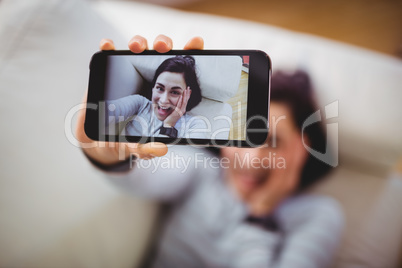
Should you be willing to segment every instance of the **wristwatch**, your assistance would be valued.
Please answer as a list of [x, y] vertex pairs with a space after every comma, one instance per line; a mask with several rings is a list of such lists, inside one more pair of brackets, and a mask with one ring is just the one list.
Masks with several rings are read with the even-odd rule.
[[277, 231], [279, 228], [279, 226], [276, 219], [272, 216], [258, 217], [250, 215], [248, 216], [247, 216], [245, 220], [247, 223], [262, 227], [264, 229], [271, 231]]
[[167, 128], [163, 126], [160, 129], [160, 134], [166, 135], [172, 138], [177, 138], [178, 133], [177, 129], [176, 129], [173, 127], [167, 127]]

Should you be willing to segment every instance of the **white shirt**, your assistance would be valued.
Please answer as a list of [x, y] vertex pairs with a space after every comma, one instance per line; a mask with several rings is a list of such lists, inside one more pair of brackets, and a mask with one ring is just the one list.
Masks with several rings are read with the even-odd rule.
[[108, 175], [111, 181], [129, 193], [171, 204], [173, 208], [164, 225], [163, 231], [158, 243], [158, 251], [152, 267], [245, 267], [275, 267], [320, 268], [329, 266], [340, 241], [344, 223], [343, 213], [338, 204], [330, 197], [307, 195], [301, 195], [288, 198], [276, 209], [273, 215], [279, 226], [279, 230], [268, 230], [245, 221], [248, 214], [248, 208], [237, 196], [222, 177], [222, 171], [218, 164], [206, 163], [214, 157], [203, 151], [187, 146], [172, 146], [166, 156], [149, 160], [138, 160], [135, 167], [129, 173]]
[[[156, 136], [167, 137], [159, 133], [162, 126], [163, 122], [156, 117], [151, 101], [140, 95], [130, 95], [119, 99], [106, 101], [106, 105], [108, 128], [106, 132], [108, 134], [113, 135], [146, 136]], [[207, 131], [207, 125], [201, 118], [185, 113], [177, 122], [174, 127], [178, 130], [177, 138], [199, 138], [204, 139], [208, 138]], [[116, 128], [116, 124], [127, 120], [130, 119], [130, 120], [122, 131]]]

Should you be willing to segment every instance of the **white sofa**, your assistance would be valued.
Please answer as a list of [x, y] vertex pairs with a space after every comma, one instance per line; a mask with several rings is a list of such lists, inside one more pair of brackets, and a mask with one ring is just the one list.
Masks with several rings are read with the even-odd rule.
[[115, 39], [118, 49], [126, 49], [129, 38], [135, 34], [141, 34], [151, 41], [160, 32], [172, 37], [176, 48], [182, 47], [191, 35], [199, 35], [205, 38], [206, 48], [254, 48], [266, 51], [272, 57], [274, 70], [303, 68], [311, 75], [322, 108], [338, 100], [339, 116], [330, 120], [339, 124], [339, 153], [340, 165], [327, 181], [316, 187], [315, 192], [328, 194], [339, 200], [345, 211], [347, 226], [342, 245], [333, 267], [398, 267], [402, 232], [402, 181], [386, 176], [391, 166], [402, 153], [402, 89], [402, 62], [398, 59], [359, 48], [311, 36], [264, 25], [212, 16], [184, 13], [169, 9], [127, 1], [96, 2], [51, 0], [2, 0], [0, 4], [0, 114], [2, 122], [0, 168], [0, 267], [134, 267], [138, 265], [157, 212], [157, 204], [126, 195], [118, 191], [102, 179], [103, 174], [90, 165], [78, 147], [72, 132], [76, 112], [84, 95], [88, 77], [88, 66], [91, 55], [97, 50], [99, 40], [104, 37]]

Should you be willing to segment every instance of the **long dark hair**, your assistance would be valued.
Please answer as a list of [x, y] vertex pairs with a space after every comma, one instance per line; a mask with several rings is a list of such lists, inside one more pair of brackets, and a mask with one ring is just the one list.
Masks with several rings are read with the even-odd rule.
[[[289, 107], [293, 116], [295, 125], [300, 132], [301, 133], [304, 121], [311, 115], [318, 110], [313, 89], [308, 74], [302, 71], [297, 71], [294, 73], [290, 74], [283, 72], [277, 72], [273, 74], [271, 82], [271, 101], [282, 103]], [[299, 191], [307, 188], [324, 177], [332, 168], [331, 166], [319, 160], [311, 154], [309, 154], [302, 172], [298, 188]], [[304, 133], [308, 138], [310, 143], [309, 146], [313, 149], [320, 152], [324, 152], [328, 150], [326, 140], [326, 132], [321, 122], [317, 122], [303, 129]]]
[[196, 72], [196, 67], [195, 60], [192, 56], [186, 55], [188, 56], [178, 56], [169, 58], [162, 62], [160, 66], [157, 69], [151, 84], [151, 88], [153, 88], [159, 75], [163, 72], [183, 73], [185, 81], [187, 86], [189, 86], [192, 92], [189, 101], [188, 101], [186, 110], [189, 111], [200, 103], [202, 98], [201, 94], [201, 90]]

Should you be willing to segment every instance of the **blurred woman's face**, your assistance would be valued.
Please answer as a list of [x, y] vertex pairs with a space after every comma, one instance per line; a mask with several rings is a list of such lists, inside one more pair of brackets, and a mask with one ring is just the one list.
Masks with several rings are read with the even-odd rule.
[[173, 111], [177, 104], [180, 97], [183, 93], [186, 88], [186, 85], [183, 73], [162, 72], [158, 77], [154, 86], [152, 90], [152, 101], [154, 112], [156, 116], [159, 120], [164, 121]]
[[300, 172], [304, 164], [307, 157], [307, 153], [303, 146], [300, 130], [296, 127], [290, 110], [286, 104], [272, 102], [270, 108], [270, 114], [271, 118], [270, 125], [270, 135], [265, 145], [257, 148], [246, 148], [226, 147], [221, 150], [222, 156], [229, 159], [229, 168], [226, 169], [226, 177], [229, 184], [242, 199], [247, 202], [252, 198], [254, 194], [262, 189], [268, 194], [276, 193], [280, 192], [289, 194], [296, 189], [300, 178]]

